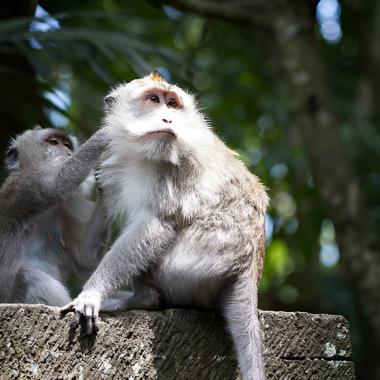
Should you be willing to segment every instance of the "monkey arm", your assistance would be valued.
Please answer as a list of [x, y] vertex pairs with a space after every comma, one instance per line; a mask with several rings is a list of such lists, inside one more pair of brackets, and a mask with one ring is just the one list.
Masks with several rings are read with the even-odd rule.
[[75, 152], [71, 158], [64, 163], [54, 178], [49, 184], [51, 185], [49, 190], [51, 194], [61, 200], [65, 200], [70, 197], [80, 184], [84, 181], [96, 164], [101, 154], [107, 145], [109, 141], [108, 135], [104, 127], [95, 133]]
[[55, 168], [49, 167], [49, 171], [42, 171], [38, 173], [34, 171], [17, 173], [9, 177], [0, 190], [0, 216], [2, 220], [7, 220], [9, 225], [13, 223], [17, 226], [20, 223], [24, 223], [36, 215], [68, 199], [89, 174], [96, 164], [98, 159], [108, 143], [108, 135], [104, 127], [98, 131], [86, 142], [55, 172]]
[[125, 230], [115, 242], [98, 267], [85, 285], [82, 292], [76, 299], [61, 310], [63, 314], [74, 310], [74, 319], [75, 323], [79, 323], [81, 316], [84, 316], [86, 321], [86, 333], [91, 334], [93, 330], [93, 323], [95, 322], [99, 312], [101, 301], [110, 295], [116, 290], [130, 281], [134, 275], [135, 276], [145, 271], [160, 258], [161, 254], [168, 248], [175, 238], [175, 231], [174, 227], [171, 223], [163, 221], [153, 215], [149, 212], [143, 211], [134, 220]]
[[154, 261], [158, 260], [161, 255], [171, 243], [175, 237], [173, 225], [145, 212], [144, 212], [125, 230], [115, 242], [99, 266], [84, 287], [84, 290], [91, 289], [95, 289], [105, 297], [110, 295], [118, 288], [124, 285], [130, 281], [132, 277], [138, 275], [152, 265]]

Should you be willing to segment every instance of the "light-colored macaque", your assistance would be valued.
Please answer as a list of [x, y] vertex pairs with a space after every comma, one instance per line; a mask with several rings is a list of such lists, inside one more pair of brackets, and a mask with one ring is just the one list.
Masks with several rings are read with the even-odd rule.
[[[127, 221], [120, 235], [84, 287], [78, 298], [64, 308], [63, 312], [73, 311], [77, 322], [84, 315], [87, 333], [91, 333], [101, 307], [106, 310], [151, 309], [185, 307], [216, 308], [223, 313], [234, 341], [242, 374], [245, 380], [260, 380], [265, 378], [261, 350], [260, 332], [257, 311], [257, 288], [263, 265], [265, 232], [264, 227], [268, 198], [264, 187], [256, 176], [250, 173], [232, 151], [214, 134], [204, 116], [198, 109], [192, 96], [177, 86], [169, 84], [156, 72], [148, 76], [117, 87], [106, 99], [105, 125], [110, 134], [110, 143], [106, 152], [106, 158], [100, 167], [99, 176], [108, 212], [112, 217], [127, 216]], [[133, 293], [124, 299], [108, 299], [116, 290], [133, 281]]]

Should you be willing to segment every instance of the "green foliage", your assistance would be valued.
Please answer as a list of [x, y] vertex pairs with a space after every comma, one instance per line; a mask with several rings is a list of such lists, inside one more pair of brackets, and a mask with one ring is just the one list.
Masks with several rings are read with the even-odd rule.
[[[113, 84], [146, 74], [156, 67], [164, 68], [174, 80], [198, 94], [200, 104], [208, 114], [216, 131], [226, 143], [239, 152], [243, 161], [258, 175], [269, 188], [272, 201], [270, 212], [273, 234], [269, 239], [262, 289], [264, 303], [281, 307], [283, 287], [294, 288], [300, 295], [307, 291], [301, 288], [304, 268], [310, 266], [314, 268], [309, 275], [312, 281], [318, 281], [319, 272], [323, 269], [316, 259], [320, 248], [321, 223], [325, 218], [306, 162], [304, 149], [291, 127], [287, 88], [275, 58], [275, 49], [268, 47], [271, 39], [264, 33], [256, 30], [254, 39], [249, 28], [180, 12], [169, 8], [155, 8], [144, 2], [129, 4], [108, 0], [103, 2], [87, 0], [85, 8], [74, 1], [62, 2], [43, 1], [39, 3], [48, 14], [32, 19], [30, 15], [0, 22], [0, 45], [12, 44], [28, 62], [37, 81], [37, 92], [41, 101], [39, 107], [47, 119], [41, 123], [67, 128], [84, 137], [93, 131], [101, 122], [102, 98]], [[287, 303], [295, 303], [293, 307], [318, 311], [318, 301], [313, 297], [288, 297]], [[30, 100], [20, 97], [10, 106], [16, 109]], [[369, 127], [367, 140], [373, 144]], [[352, 132], [349, 124], [347, 135]], [[339, 98], [343, 104], [348, 100]], [[24, 81], [20, 74], [17, 80]], [[335, 56], [326, 48], [330, 56]], [[42, 121], [31, 119], [33, 123]]]
[[[327, 219], [319, 198], [317, 188], [307, 163], [305, 148], [292, 125], [293, 118], [290, 100], [292, 96], [278, 60], [278, 54], [267, 32], [241, 25], [201, 17], [162, 6], [155, 7], [146, 2], [122, 2], [115, 0], [88, 0], [84, 2], [70, 1], [38, 1], [49, 14], [32, 21], [32, 15], [19, 13], [19, 17], [0, 20], [0, 55], [6, 59], [0, 61], [0, 84], [14, 94], [0, 104], [0, 112], [5, 118], [5, 138], [36, 123], [68, 128], [82, 137], [89, 135], [101, 122], [102, 98], [114, 84], [143, 75], [158, 67], [166, 71], [172, 80], [196, 93], [216, 132], [227, 144], [240, 153], [241, 158], [268, 187], [272, 201], [268, 216], [269, 224], [265, 271], [261, 286], [261, 304], [268, 308], [340, 313], [357, 319], [351, 288], [339, 268], [339, 262], [321, 260], [336, 255], [336, 238], [332, 222]], [[372, 29], [367, 33], [358, 32], [358, 24], [370, 18], [375, 2], [369, 1], [360, 5], [342, 1], [343, 40], [335, 45], [328, 45], [317, 32], [331, 88], [330, 101], [341, 118], [340, 131], [361, 182], [376, 226], [380, 230], [380, 176], [379, 169], [380, 155], [379, 110], [377, 98], [372, 101], [376, 112], [365, 111], [362, 85], [371, 80], [367, 54], [363, 47], [371, 36]], [[41, 30], [52, 22], [56, 26]], [[9, 49], [13, 55], [7, 55]]]

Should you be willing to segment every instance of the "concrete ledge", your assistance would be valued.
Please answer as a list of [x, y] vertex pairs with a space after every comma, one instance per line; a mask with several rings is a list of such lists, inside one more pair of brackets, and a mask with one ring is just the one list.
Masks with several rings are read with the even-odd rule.
[[[166, 380], [175, 379], [204, 380], [213, 379], [234, 380], [239, 378], [237, 367], [230, 340], [223, 326], [223, 320], [213, 312], [189, 310], [168, 310], [161, 312], [134, 311], [101, 315], [100, 330], [96, 337], [83, 337], [79, 332], [70, 329], [68, 316], [61, 321], [57, 308], [38, 305], [2, 305], [0, 307], [0, 379], [34, 378], [39, 379], [153, 379]], [[351, 357], [351, 347], [348, 322], [341, 316], [261, 311], [260, 317], [263, 333], [265, 362], [268, 379], [355, 379], [354, 367]]]

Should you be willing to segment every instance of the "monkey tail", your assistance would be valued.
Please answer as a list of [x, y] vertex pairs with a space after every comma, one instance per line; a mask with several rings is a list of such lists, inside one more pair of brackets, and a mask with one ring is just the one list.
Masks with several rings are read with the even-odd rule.
[[253, 269], [247, 273], [242, 274], [227, 292], [224, 304], [224, 315], [227, 323], [227, 327], [232, 336], [243, 380], [265, 380], [265, 375], [262, 354], [260, 329], [257, 311], [257, 283]]

